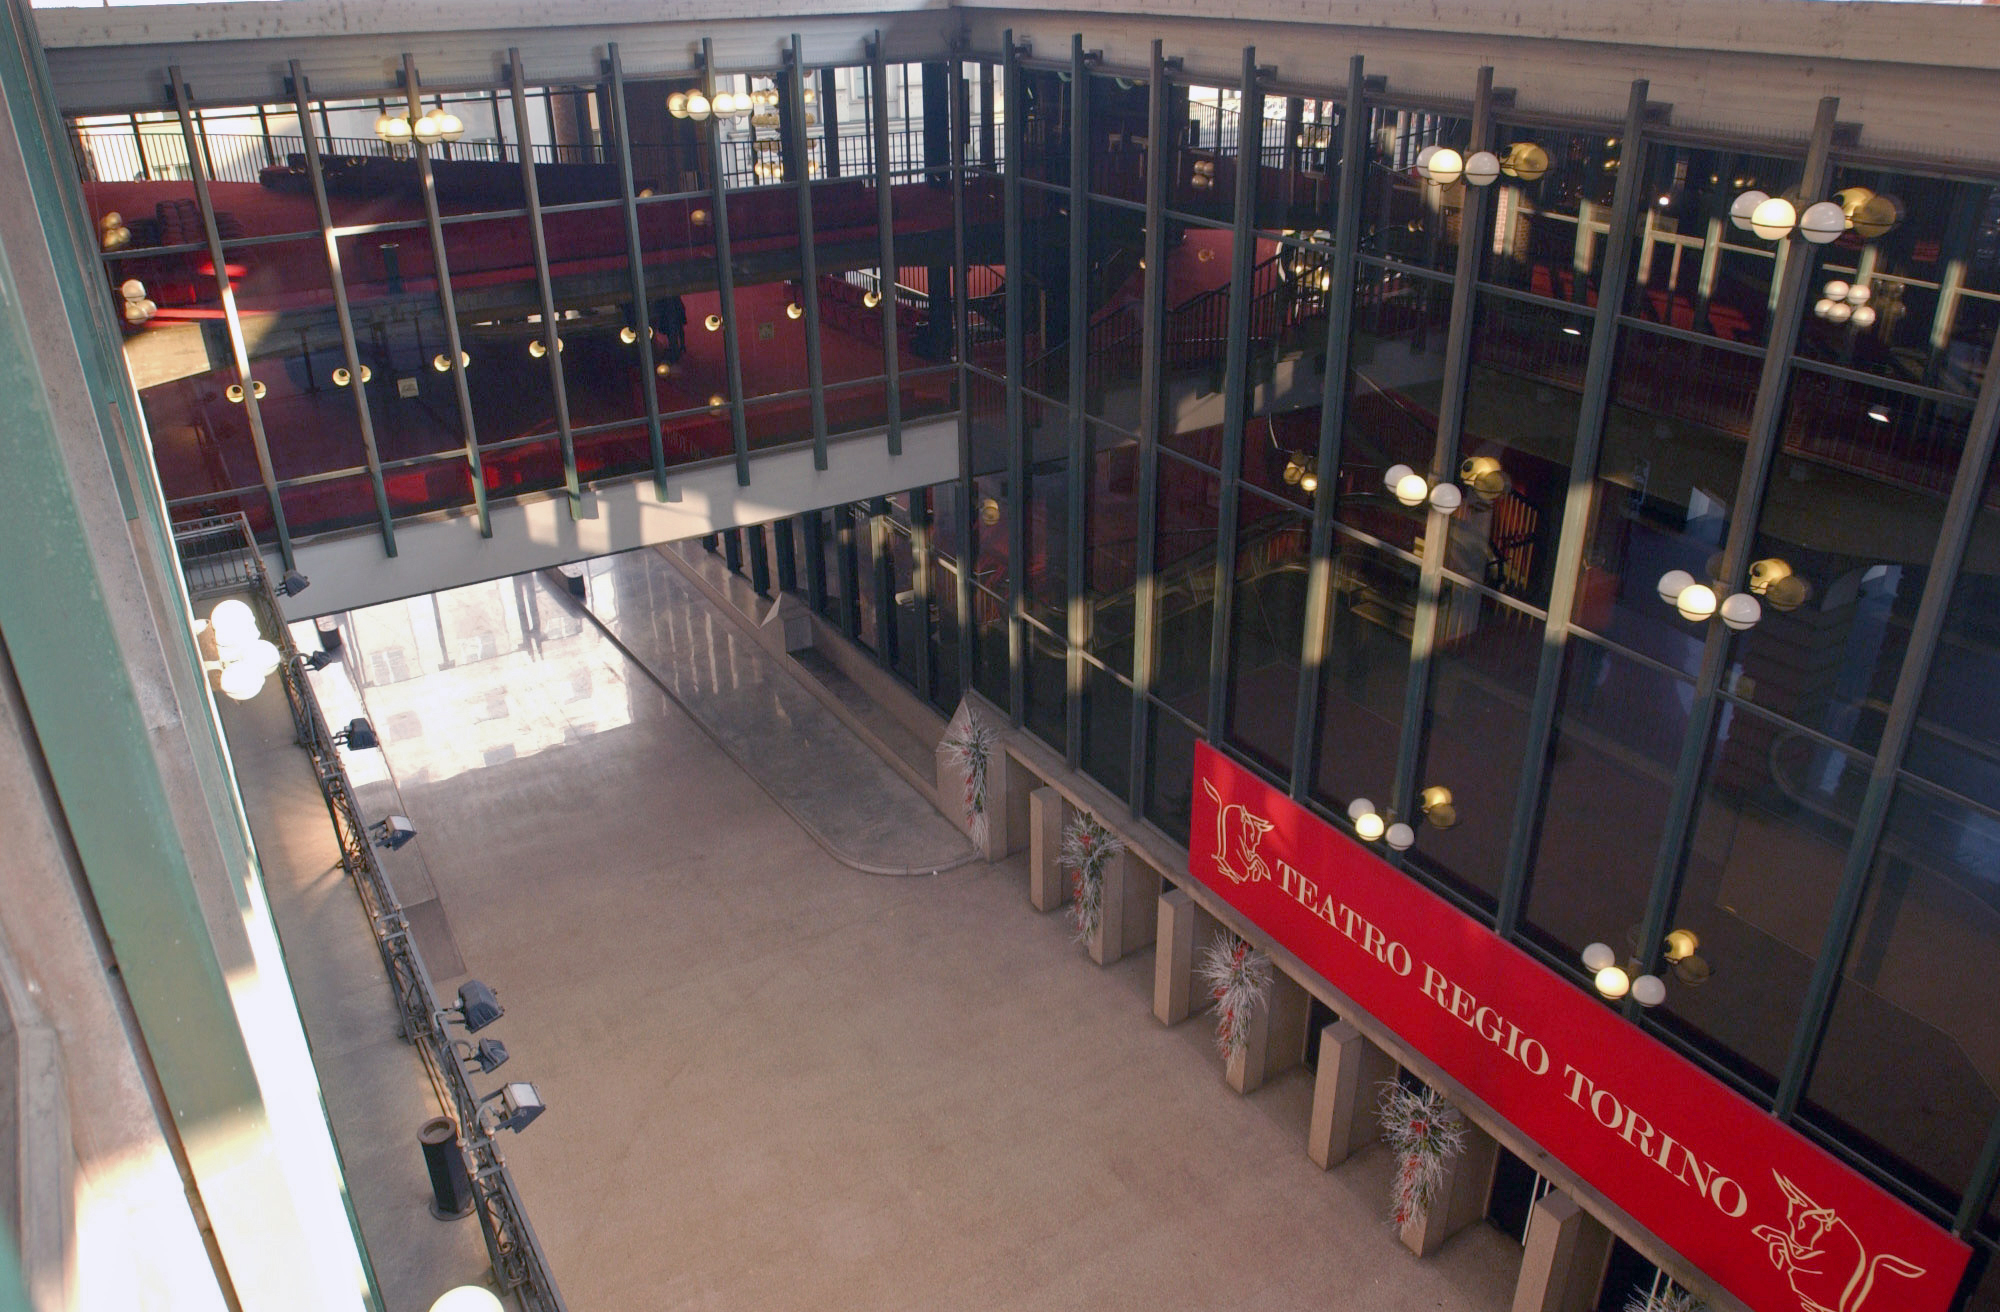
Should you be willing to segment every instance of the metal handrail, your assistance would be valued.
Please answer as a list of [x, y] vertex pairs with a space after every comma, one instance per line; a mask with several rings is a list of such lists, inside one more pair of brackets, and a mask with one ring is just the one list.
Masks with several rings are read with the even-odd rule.
[[517, 1293], [525, 1312], [566, 1312], [566, 1306], [498, 1145], [481, 1120], [478, 1097], [457, 1054], [446, 1016], [393, 886], [377, 857], [332, 736], [307, 678], [305, 659], [293, 644], [246, 516], [237, 512], [176, 525], [175, 540], [192, 601], [227, 593], [246, 593], [281, 655], [279, 671], [299, 742], [310, 757], [339, 843], [342, 863], [368, 915], [399, 1010], [402, 1037], [416, 1045], [441, 1104], [455, 1111], [461, 1149], [468, 1159], [475, 1205], [500, 1291]]

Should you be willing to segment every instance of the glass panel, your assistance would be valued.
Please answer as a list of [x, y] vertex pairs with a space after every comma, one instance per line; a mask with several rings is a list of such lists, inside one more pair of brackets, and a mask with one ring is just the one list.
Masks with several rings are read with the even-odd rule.
[[1385, 807], [1394, 783], [1406, 692], [1419, 569], [1415, 563], [1343, 537], [1336, 538], [1332, 621], [1325, 664], [1321, 674], [1320, 731], [1313, 784], [1314, 796], [1341, 811], [1356, 797], [1366, 797]]
[[1115, 795], [1122, 798], [1130, 793], [1131, 723], [1134, 696], [1131, 686], [1093, 662], [1083, 661], [1083, 740], [1081, 748], [1083, 769]]
[[1146, 82], [1119, 76], [1096, 75], [1091, 78], [1089, 191], [1097, 194], [1114, 196], [1144, 204], [1149, 125], [1149, 88]]
[[1023, 190], [1024, 214], [1023, 250], [1026, 263], [1021, 272], [1023, 386], [1053, 400], [1066, 400], [1069, 394], [1069, 296], [1070, 259], [1069, 204], [1066, 195], [1030, 187]]
[[[212, 368], [184, 377], [170, 377], [140, 388], [139, 397], [164, 495], [170, 501], [225, 492], [233, 488], [256, 488], [261, 499], [261, 476], [243, 407], [225, 401], [225, 389], [237, 381], [233, 368]], [[135, 378], [140, 378], [136, 356], [131, 356]]]
[[1484, 280], [1587, 306], [1595, 306], [1621, 147], [1616, 134], [1566, 132], [1498, 123], [1493, 147], [1503, 170], [1493, 187], [1492, 235], [1481, 257]]
[[1289, 776], [1297, 703], [1310, 556], [1310, 520], [1292, 508], [1245, 490], [1239, 497], [1239, 514], [1229, 650], [1228, 739], [1284, 777]]
[[961, 65], [964, 91], [961, 105], [965, 119], [963, 126], [964, 160], [969, 168], [996, 171], [1002, 166], [1001, 153], [1004, 147], [1004, 71], [1001, 66], [990, 62], [968, 61]]
[[1341, 447], [1337, 519], [1404, 549], [1414, 549], [1426, 519], [1426, 507], [1405, 508], [1390, 494], [1383, 481], [1386, 471], [1399, 463], [1422, 473], [1431, 469], [1443, 386], [1444, 360], [1451, 295], [1450, 283], [1365, 265], [1358, 270], [1350, 369], [1347, 421]]
[[887, 423], [886, 382], [876, 379], [839, 386], [828, 386], [825, 390], [825, 405], [829, 434], [836, 434], [882, 428]]
[[1515, 802], [1544, 633], [1542, 620], [1447, 579], [1441, 593], [1437, 641], [1431, 661], [1431, 684], [1417, 785], [1421, 790], [1441, 786], [1450, 792], [1449, 810], [1435, 809], [1408, 817], [1417, 834], [1415, 863], [1488, 907], [1496, 906], [1506, 863]]
[[1616, 944], [1642, 919], [1663, 834], [1665, 812], [1693, 698], [1693, 685], [1584, 640], [1572, 639], [1566, 652], [1558, 719], [1553, 740], [1526, 903], [1526, 932], [1558, 955], [1572, 961], [1586, 944], [1599, 940]]
[[1796, 191], [1802, 165], [1796, 160], [1662, 145], [1646, 151], [1646, 205], [1640, 219], [1634, 281], [1625, 309], [1638, 318], [1756, 345], [1767, 341], [1775, 247], [1729, 217], [1736, 197], [1752, 189], [1772, 195]]
[[1174, 449], [1211, 465], [1220, 465], [1234, 238], [1229, 230], [1170, 223], [1167, 235], [1161, 369], [1161, 423], [1163, 440]]
[[1122, 675], [1132, 668], [1138, 522], [1139, 446], [1135, 439], [1093, 423], [1089, 426], [1094, 454], [1085, 510], [1085, 576], [1081, 588], [1085, 610], [1086, 649]]
[[837, 519], [844, 518], [844, 512], [837, 517], [834, 509], [823, 509], [815, 513], [818, 524], [817, 533], [820, 555], [814, 567], [820, 574], [823, 588], [822, 614], [844, 632], [847, 626], [846, 609], [842, 600], [844, 596], [844, 577], [841, 570], [842, 549], [839, 541]]
[[1848, 948], [1826, 1033], [1803, 1103], [1804, 1113], [1829, 1125], [1877, 1162], [1950, 1209], [1968, 1184], [1971, 1168], [2000, 1108], [2000, 1032], [1991, 1021], [2000, 1003], [2000, 896], [1996, 896], [1995, 871], [2000, 869], [2000, 822], [1989, 814], [1904, 786], [1892, 805], [1854, 938]]
[[1298, 245], [1258, 238], [1258, 261], [1253, 267], [1250, 310], [1250, 348], [1255, 364], [1248, 391], [1241, 477], [1243, 482], [1308, 509], [1320, 481], [1316, 465], [1322, 417], [1331, 251], [1320, 245]]
[[1024, 684], [1026, 696], [1025, 722], [1029, 730], [1059, 752], [1066, 752], [1067, 644], [1058, 634], [1031, 620], [1022, 626], [1028, 648]]
[[1850, 168], [1837, 169], [1831, 197], [1847, 211], [1848, 231], [1834, 243], [1820, 247], [1815, 292], [1808, 301], [1798, 345], [1800, 355], [1970, 397], [1976, 392], [2000, 318], [2000, 253], [1989, 235], [2000, 218], [2000, 187]]
[[957, 596], [957, 570], [939, 561], [931, 571], [929, 630], [935, 653], [933, 674], [932, 705], [948, 716], [954, 712], [963, 694], [959, 661], [960, 639], [960, 621]]
[[1006, 480], [1001, 476], [975, 477], [973, 484], [974, 583], [1004, 599], [1008, 596], [1011, 583], [1012, 553], [1010, 538], [1011, 525]]
[[1690, 933], [1694, 956], [1667, 963], [1668, 1001], [1653, 1012], [1656, 1018], [1768, 1093], [1776, 1088], [1853, 836], [1854, 817], [1868, 780], [1868, 761], [1826, 747], [1786, 724], [1738, 706], [1726, 706], [1708, 750], [1702, 795], [1671, 928]]
[[1067, 632], [1068, 598], [1067, 546], [1071, 529], [1067, 481], [1068, 462], [1066, 449], [1068, 414], [1061, 407], [1046, 405], [1033, 407], [1043, 422], [1029, 433], [1031, 457], [1028, 484], [1028, 510], [1024, 584], [1027, 612], [1058, 634]]
[[968, 372], [966, 408], [972, 473], [976, 475], [1004, 473], [1009, 467], [1004, 384], [977, 372]]
[[889, 602], [893, 607], [890, 630], [892, 649], [889, 658], [890, 668], [907, 681], [916, 685], [926, 654], [927, 615], [919, 611], [915, 589], [914, 565], [906, 495], [890, 498], [891, 515], [881, 521], [880, 544], [889, 592]]
[[1458, 475], [1464, 501], [1448, 522], [1452, 536], [1447, 567], [1539, 607], [1548, 602], [1581, 407], [1580, 389], [1587, 350], [1587, 320], [1560, 311], [1483, 294], [1479, 294]]
[[920, 372], [900, 374], [898, 390], [901, 420], [906, 423], [919, 419], [949, 416], [955, 420], [960, 410], [959, 397], [960, 370], [953, 366], [938, 366]]
[[1146, 816], [1182, 845], [1189, 839], [1193, 784], [1194, 746], [1199, 734], [1183, 720], [1155, 702], [1146, 707], [1148, 718], [1148, 783], [1145, 802]]
[[1175, 211], [1227, 223], [1233, 219], [1236, 169], [1241, 156], [1242, 96], [1237, 89], [1168, 82], [1168, 135], [1172, 150], [1168, 162], [1167, 207]]
[[[702, 86], [698, 79], [690, 78], [628, 79], [625, 83], [627, 121], [631, 137], [630, 147], [636, 192], [642, 196], [698, 191], [709, 185], [701, 125], [684, 115], [684, 97]], [[683, 104], [682, 116], [671, 112], [677, 103]]]
[[1625, 331], [1620, 342], [1591, 513], [1592, 517], [1572, 621], [1692, 675], [1699, 666], [1702, 630], [1681, 620], [1658, 593], [1658, 580], [1671, 569], [1702, 577], [1725, 540], [1761, 363], [1757, 357], [1648, 333]]
[[281, 487], [280, 495], [289, 531], [294, 537], [379, 523], [379, 513], [370, 478], [364, 473]]
[[900, 176], [894, 184], [895, 254], [899, 266], [895, 281], [899, 368], [910, 371], [955, 360], [955, 309], [953, 297], [954, 244], [952, 200], [948, 170]]
[[1990, 468], [1963, 567], [1956, 579], [1904, 764], [1904, 770], [1947, 787], [1985, 806], [2000, 809], [2000, 701], [1992, 696], [1995, 657], [2000, 653], [2000, 461]]
[[1449, 271], [1456, 267], [1459, 221], [1466, 184], [1461, 179], [1444, 186], [1432, 182], [1415, 168], [1418, 154], [1429, 145], [1448, 147], [1462, 155], [1471, 130], [1468, 118], [1374, 104], [1370, 109], [1368, 166], [1365, 172], [1360, 250], [1420, 267]]
[[1139, 429], [1143, 331], [1145, 222], [1143, 213], [1103, 202], [1091, 202], [1088, 220], [1090, 251], [1087, 275], [1087, 368], [1085, 391], [1087, 412], [1133, 432]]
[[879, 531], [873, 505], [869, 503], [852, 503], [847, 506], [843, 534], [852, 544], [856, 583], [857, 640], [865, 647], [886, 659], [888, 653], [881, 650], [881, 634], [878, 628], [878, 607], [884, 603], [877, 554]]
[[135, 264], [113, 261], [113, 284], [135, 276], [147, 284], [150, 297], [161, 307], [192, 302], [196, 294], [192, 265], [205, 255], [206, 234], [199, 217], [185, 140], [177, 116], [169, 111], [70, 119], [70, 136], [84, 204], [103, 250], [137, 253], [177, 247], [202, 249], [202, 255], [141, 256]]
[[1153, 694], [1197, 723], [1206, 721], [1221, 480], [1211, 473], [1163, 454], [1159, 459], [1154, 552], [1156, 587], [1156, 663]]
[[1061, 186], [1069, 185], [1070, 117], [1070, 74], [1066, 71], [1023, 70], [1021, 74], [1023, 124], [1021, 176]]
[[1337, 210], [1342, 138], [1342, 106], [1332, 101], [1290, 97], [1266, 97], [1266, 120], [1258, 185], [1257, 225], [1264, 229], [1329, 234], [1321, 239], [1329, 241]]
[[995, 374], [1005, 376], [1006, 287], [1007, 277], [1004, 247], [1004, 200], [998, 179], [982, 174], [967, 172], [963, 182], [964, 239], [968, 269], [966, 283], [968, 330], [965, 358]]
[[1887, 391], [1800, 371], [1795, 375], [1750, 566], [1749, 589], [1761, 601], [1761, 619], [1735, 642], [1731, 675], [1738, 695], [1864, 750], [1873, 750], [1897, 677], [1942, 522], [1945, 496], [1966, 438], [1967, 413]]

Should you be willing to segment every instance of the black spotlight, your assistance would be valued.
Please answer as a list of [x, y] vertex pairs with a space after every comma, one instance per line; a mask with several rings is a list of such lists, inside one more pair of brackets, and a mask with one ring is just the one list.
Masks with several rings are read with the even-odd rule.
[[459, 1004], [458, 1011], [467, 1032], [475, 1032], [501, 1018], [504, 1013], [493, 990], [481, 981], [469, 980], [458, 989]]
[[482, 1103], [498, 1101], [499, 1106], [493, 1120], [493, 1130], [510, 1130], [518, 1134], [546, 1109], [533, 1083], [515, 1082], [506, 1085], [483, 1098]]
[[509, 1054], [503, 1042], [496, 1038], [487, 1038], [479, 1041], [472, 1054], [472, 1060], [476, 1062], [481, 1072], [490, 1073], [508, 1060]]
[[355, 718], [345, 728], [334, 735], [333, 740], [336, 745], [344, 746], [352, 750], [367, 750], [379, 747], [379, 740], [369, 721], [364, 718]]
[[392, 815], [371, 826], [371, 832], [377, 845], [392, 850], [398, 849], [416, 836], [416, 831], [407, 816]]
[[303, 592], [310, 584], [309, 578], [295, 568], [285, 571], [277, 590], [287, 596], [295, 596]]
[[337, 659], [336, 653], [330, 651], [322, 650], [300, 658], [307, 667], [314, 671], [320, 671]]

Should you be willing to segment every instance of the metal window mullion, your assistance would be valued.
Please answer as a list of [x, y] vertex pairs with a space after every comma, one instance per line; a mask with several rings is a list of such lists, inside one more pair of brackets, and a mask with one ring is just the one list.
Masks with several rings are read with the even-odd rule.
[[[1788, 1117], [1795, 1111], [1823, 1039], [1848, 944], [1857, 928], [1877, 845], [1883, 832], [1943, 632], [1953, 586], [1963, 568], [1967, 549], [1984, 503], [1988, 473], [2000, 435], [2000, 344], [1991, 350], [1932, 559], [1925, 589], [1911, 627], [1902, 664], [1856, 820], [1855, 829], [1776, 1096], [1777, 1114]], [[1989, 1177], [1982, 1185], [1989, 1195], [1993, 1184]]]
[[170, 90], [180, 123], [208, 248], [221, 302], [233, 359], [243, 395], [242, 400], [261, 477], [270, 504], [281, 560], [288, 571], [293, 566], [292, 546], [255, 389], [247, 345], [228, 272], [206, 177], [205, 156], [198, 142], [186, 90], [178, 65], [169, 68]]
[[[438, 293], [465, 444], [464, 450], [472, 488], [480, 537], [491, 538], [492, 531], [476, 425], [465, 369], [465, 359], [452, 288], [446, 244], [427, 146], [417, 142], [413, 146], [434, 264]], [[411, 54], [402, 55], [407, 112], [413, 119], [421, 113], [419, 74]], [[354, 374], [354, 386], [361, 386], [360, 373]], [[498, 112], [496, 90], [495, 95], [496, 122]]]
[[1088, 355], [1088, 204], [1086, 188], [1077, 184], [1088, 179], [1089, 125], [1089, 71], [1080, 34], [1073, 34], [1071, 56], [1070, 175], [1068, 241], [1068, 391], [1069, 415], [1065, 560], [1067, 630], [1065, 722], [1066, 764], [1075, 771], [1082, 762], [1084, 663], [1082, 653], [1088, 634], [1083, 610], [1087, 602], [1085, 538], [1090, 529], [1087, 503], [1091, 472], [1090, 441], [1084, 410], [1088, 399], [1085, 390]]
[[[543, 322], [543, 336], [571, 519], [582, 517], [580, 481], [569, 415], [547, 247], [533, 155], [525, 145], [530, 139], [522, 61], [519, 48], [508, 49], [509, 71], [517, 134], [524, 144], [519, 156]], [[556, 135], [551, 117], [551, 139]], [[550, 100], [545, 91], [544, 103], [547, 108]]]
[[[1493, 205], [1491, 185], [1479, 186], [1463, 180], [1458, 248], [1453, 275], [1453, 294], [1443, 366], [1438, 424], [1428, 481], [1434, 485], [1451, 480], [1466, 408], [1477, 279], [1487, 217]], [[1449, 545], [1452, 516], [1426, 505], [1424, 543], [1412, 629], [1410, 658], [1395, 775], [1390, 785], [1391, 806], [1398, 815], [1410, 815], [1429, 699], [1431, 658], [1439, 620], [1444, 561]], [[1478, 72], [1466, 155], [1486, 150], [1492, 134], [1492, 67], [1483, 65]]]
[[810, 144], [805, 121], [804, 94], [806, 82], [801, 35], [793, 33], [790, 44], [791, 64], [788, 96], [793, 153], [785, 162], [796, 180], [801, 268], [801, 296], [805, 339], [814, 468], [824, 472], [828, 467], [828, 436], [821, 345], [821, 325], [817, 293], [818, 275], [810, 165]]
[[[1220, 460], [1220, 489], [1214, 583], [1206, 732], [1210, 742], [1221, 742], [1225, 736], [1228, 693], [1227, 670], [1239, 516], [1238, 497], [1248, 396], [1248, 348], [1255, 248], [1254, 218], [1257, 174], [1256, 156], [1244, 154], [1240, 130], [1234, 184], [1233, 239], [1225, 364], [1224, 419]], [[1239, 116], [1261, 115], [1261, 92], [1258, 88], [1254, 46], [1244, 47]]]
[[1622, 163], [1614, 188], [1603, 267], [1579, 407], [1579, 426], [1571, 460], [1535, 692], [1530, 710], [1509, 843], [1495, 915], [1496, 931], [1509, 936], [1519, 922], [1548, 762], [1572, 611], [1588, 534], [1597, 474], [1596, 467], [1606, 425], [1619, 336], [1623, 291], [1632, 260], [1634, 230], [1641, 209], [1647, 144], [1643, 135], [1649, 83], [1642, 79], [1632, 84], [1621, 142]]
[[[749, 486], [750, 476], [737, 319], [735, 309], [732, 258], [730, 248], [726, 182], [722, 140], [722, 116], [711, 114], [702, 127], [707, 138], [711, 169], [715, 266], [736, 468], [738, 486]], [[712, 39], [704, 37], [701, 50], [703, 90], [712, 106], [714, 100], [716, 80]]]
[[1333, 527], [1346, 409], [1355, 262], [1367, 144], [1363, 135], [1366, 116], [1363, 56], [1350, 58], [1348, 83], [1343, 110], [1341, 163], [1327, 306], [1321, 422], [1315, 468], [1321, 486], [1313, 506], [1306, 605], [1294, 721], [1289, 794], [1301, 802], [1309, 795], [1316, 764], [1314, 747], [1319, 734], [1321, 672], [1329, 646], [1333, 613], [1334, 538]]
[[[1003, 176], [1004, 254], [1007, 270], [1006, 293], [1006, 415], [1008, 460], [1009, 592], [1008, 599], [1009, 711], [1011, 723], [1018, 729], [1024, 723], [1026, 646], [1024, 624], [1025, 600], [1023, 547], [1027, 530], [1026, 481], [1021, 374], [1024, 366], [1025, 305], [1022, 292], [1021, 179], [1017, 168], [1022, 137], [1021, 115], [1009, 111], [1004, 127], [1007, 142], [1005, 172]], [[1005, 47], [1005, 100], [1009, 107], [1019, 105], [1022, 81], [1018, 52], [1009, 29], [1002, 35]]]
[[880, 250], [880, 266], [877, 283], [884, 346], [887, 446], [890, 456], [900, 456], [902, 449], [900, 405], [900, 370], [896, 294], [898, 271], [895, 261], [893, 180], [890, 164], [890, 134], [887, 116], [887, 62], [882, 32], [876, 31], [869, 51], [871, 79], [874, 90], [873, 124]]
[[393, 557], [397, 554], [391, 511], [386, 492], [371, 412], [361, 382], [361, 364], [338, 246], [335, 238], [316, 135], [310, 121], [305, 80], [298, 60], [289, 62], [289, 79], [300, 126], [303, 150], [316, 208], [320, 234], [324, 243], [334, 306], [364, 449], [365, 461], [376, 502], [386, 555]]
[[617, 149], [633, 296], [632, 325], [636, 333], [656, 493], [661, 502], [671, 499], [668, 486], [650, 318], [649, 296], [643, 269], [643, 249], [636, 207], [636, 196], [622, 63], [617, 42], [607, 45], [606, 67], [611, 81], [611, 114]]
[[[1148, 758], [1149, 701], [1157, 642], [1157, 584], [1155, 578], [1158, 470], [1162, 420], [1160, 363], [1164, 315], [1164, 233], [1165, 149], [1157, 145], [1148, 148], [1145, 166], [1146, 225], [1144, 232], [1145, 275], [1142, 299], [1138, 506], [1135, 551], [1133, 686], [1128, 804], [1133, 818], [1143, 817]], [[1163, 42], [1154, 39], [1151, 50], [1148, 115], [1148, 142], [1163, 143], [1167, 130]]]
[[[1755, 533], [1768, 478], [1781, 438], [1786, 389], [1804, 305], [1810, 293], [1811, 250], [1795, 233], [1779, 248], [1784, 261], [1774, 297], [1771, 330], [1747, 437], [1745, 459], [1731, 505], [1731, 518], [1718, 583], [1741, 578]], [[1664, 818], [1663, 833], [1637, 946], [1638, 969], [1651, 973], [1657, 966], [1668, 917], [1678, 896], [1684, 860], [1698, 806], [1709, 735], [1720, 709], [1720, 686], [1731, 644], [1728, 628], [1715, 618], [1708, 625], [1691, 711]], [[1834, 97], [1822, 98], [1800, 184], [1801, 196], [1824, 194], [1831, 172], [1830, 154], [1838, 103]], [[1640, 1004], [1628, 997], [1623, 1010], [1636, 1017]]]
[[[956, 626], [957, 679], [961, 694], [972, 687], [972, 644], [974, 640], [971, 617], [973, 601], [970, 561], [972, 463], [970, 410], [968, 265], [965, 238], [964, 184], [966, 162], [960, 122], [952, 125], [952, 190], [954, 223], [955, 329], [959, 367], [959, 476], [950, 484], [961, 541], [955, 545], [957, 567], [954, 573], [954, 614], [950, 622]], [[951, 61], [953, 83], [952, 114], [963, 113], [961, 98], [965, 91], [962, 59]]]

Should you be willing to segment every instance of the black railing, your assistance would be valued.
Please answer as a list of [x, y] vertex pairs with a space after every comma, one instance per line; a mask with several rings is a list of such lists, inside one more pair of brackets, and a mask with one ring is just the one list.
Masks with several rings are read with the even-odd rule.
[[368, 915], [400, 1011], [402, 1036], [417, 1046], [441, 1105], [454, 1111], [471, 1176], [474, 1199], [500, 1292], [515, 1293], [526, 1312], [567, 1312], [565, 1304], [496, 1141], [482, 1119], [479, 1095], [472, 1089], [402, 905], [378, 859], [338, 753], [307, 676], [307, 664], [292, 642], [247, 519], [240, 513], [185, 522], [175, 527], [176, 546], [192, 601], [227, 593], [245, 595], [282, 655], [279, 670], [300, 746], [308, 753], [331, 817], [345, 869]]

